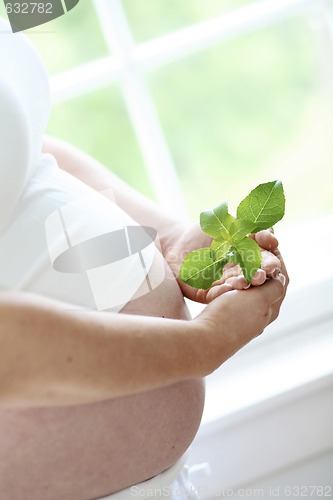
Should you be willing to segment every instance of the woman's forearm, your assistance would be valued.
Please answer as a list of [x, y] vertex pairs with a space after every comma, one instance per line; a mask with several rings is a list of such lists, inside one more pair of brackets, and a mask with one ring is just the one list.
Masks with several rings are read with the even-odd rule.
[[213, 300], [198, 317], [190, 321], [76, 310], [66, 310], [61, 303], [37, 296], [20, 293], [0, 293], [0, 405], [61, 405], [85, 403], [132, 394], [207, 375], [213, 371], [242, 347], [262, 332], [267, 325], [276, 318], [286, 292], [286, 278], [281, 275], [261, 286], [242, 291], [231, 291]]
[[192, 322], [168, 319], [85, 311], [67, 311], [57, 302], [32, 295], [6, 293], [0, 295], [0, 405], [60, 405], [86, 403], [135, 393], [167, 385], [179, 381], [195, 378], [206, 374], [203, 352], [207, 353], [207, 346], [202, 345], [204, 338], [197, 334]]

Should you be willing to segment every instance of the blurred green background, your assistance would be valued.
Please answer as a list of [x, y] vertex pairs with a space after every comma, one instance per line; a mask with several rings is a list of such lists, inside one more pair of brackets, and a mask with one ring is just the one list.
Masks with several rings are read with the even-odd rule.
[[[284, 182], [287, 198], [287, 217], [292, 222], [332, 212], [333, 207], [332, 186], [333, 177], [332, 158], [333, 107], [320, 47], [320, 30], [313, 28], [306, 18], [300, 15], [200, 52], [145, 75], [174, 161], [191, 218], [196, 220], [201, 210], [228, 198], [233, 211], [237, 204], [256, 184], [279, 178]], [[110, 86], [67, 101], [54, 106], [47, 133], [65, 139], [92, 154], [129, 183], [147, 195], [153, 197], [141, 154], [129, 119], [120, 84]], [[74, 10], [59, 19], [26, 33], [39, 50], [51, 75], [55, 74], [108, 54], [91, 0], [82, 0]], [[135, 39], [138, 43], [255, 2], [250, 0], [122, 0]]]

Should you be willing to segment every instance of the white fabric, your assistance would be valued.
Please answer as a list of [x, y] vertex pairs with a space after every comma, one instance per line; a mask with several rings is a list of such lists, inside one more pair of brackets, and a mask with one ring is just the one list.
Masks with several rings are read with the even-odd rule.
[[8, 22], [0, 18], [0, 112], [0, 165], [0, 197], [1, 203], [0, 228], [7, 214], [13, 207], [24, 186], [25, 181], [33, 171], [37, 164], [43, 137], [50, 110], [50, 97], [47, 74], [38, 55], [28, 40], [21, 34], [13, 34]]
[[131, 498], [139, 498], [142, 500], [156, 500], [162, 498], [169, 498], [169, 500], [199, 500], [199, 496], [197, 491], [190, 479], [190, 469], [186, 464], [187, 453], [185, 453], [175, 464], [165, 471], [158, 475], [148, 480], [110, 495], [103, 497], [97, 500], [127, 500]]
[[23, 35], [10, 33], [9, 24], [0, 18], [0, 230], [0, 290], [25, 290], [56, 298], [78, 306], [101, 310], [119, 311], [126, 303], [138, 294], [148, 293], [150, 284], [145, 282], [146, 275], [151, 266], [155, 253], [153, 242], [140, 252], [115, 262], [105, 263], [81, 272], [60, 272], [53, 268], [54, 260], [71, 247], [90, 239], [136, 224], [130, 217], [104, 196], [94, 191], [73, 177], [59, 169], [53, 157], [41, 154], [42, 140], [49, 113], [50, 97], [47, 76], [40, 59], [31, 45]]
[[[67, 235], [73, 245], [95, 236], [114, 231], [127, 225], [135, 225], [134, 221], [118, 207], [101, 194], [97, 193], [59, 168], [51, 155], [42, 155], [34, 174], [28, 182], [17, 204], [0, 236], [0, 290], [25, 290], [55, 298], [76, 305], [93, 309], [118, 311], [135, 296], [145, 277], [138, 254], [108, 265], [89, 270], [85, 273], [65, 273], [55, 270], [52, 265], [55, 258], [66, 250], [64, 231], [53, 220], [59, 209], [63, 212], [66, 223]], [[146, 266], [146, 270], [150, 269], [155, 252], [153, 243], [142, 251]], [[73, 210], [73, 202], [76, 209], [79, 204], [80, 211]], [[150, 291], [143, 289], [142, 293]]]

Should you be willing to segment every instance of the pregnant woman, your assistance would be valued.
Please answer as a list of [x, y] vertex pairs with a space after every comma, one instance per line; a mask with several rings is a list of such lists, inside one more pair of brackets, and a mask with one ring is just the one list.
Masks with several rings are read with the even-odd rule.
[[[0, 200], [0, 496], [8, 500], [92, 500], [145, 480], [168, 468], [184, 453], [198, 431], [204, 403], [204, 387], [202, 379], [263, 330], [277, 315], [286, 290], [285, 271], [274, 236], [268, 232], [257, 233], [256, 238], [263, 249], [263, 269], [253, 280], [253, 287], [243, 291], [244, 281], [236, 268], [229, 269], [223, 279], [207, 292], [196, 290], [178, 282], [176, 277], [181, 260], [190, 251], [210, 243], [197, 225], [189, 227], [166, 214], [123, 183], [97, 162], [68, 145], [52, 139], [44, 140], [44, 156], [41, 151], [49, 104], [47, 81], [39, 60], [23, 37], [2, 33], [0, 44]], [[159, 248], [151, 243], [143, 257], [148, 279], [140, 278], [137, 261], [112, 267], [111, 279], [104, 268], [101, 276], [58, 271], [54, 267], [55, 260], [71, 242], [95, 231], [99, 235], [116, 229], [122, 224], [147, 226], [157, 231]], [[202, 314], [191, 320], [183, 296], [208, 304]], [[106, 297], [91, 292], [97, 280]], [[280, 273], [265, 283], [266, 274]], [[94, 200], [86, 209], [86, 199]], [[112, 191], [112, 201], [106, 198]]]

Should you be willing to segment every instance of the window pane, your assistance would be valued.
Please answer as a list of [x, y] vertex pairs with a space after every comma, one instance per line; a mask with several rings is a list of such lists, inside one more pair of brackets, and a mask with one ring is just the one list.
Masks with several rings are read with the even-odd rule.
[[[100, 29], [92, 2], [88, 2], [81, 0], [73, 10], [57, 19], [48, 23], [23, 32], [31, 41], [35, 46], [43, 59], [50, 74], [55, 74], [94, 59], [105, 56], [108, 52]], [[6, 17], [6, 14], [3, 2], [0, 2], [0, 16]]]
[[151, 85], [166, 134], [169, 141], [191, 215], [196, 219], [200, 211], [215, 204], [228, 197], [233, 213], [241, 199], [259, 183], [281, 178], [285, 186], [287, 201], [287, 212], [289, 219], [298, 219], [321, 214], [333, 209], [332, 187], [333, 183], [333, 148], [332, 141], [327, 140], [333, 130], [332, 113], [318, 73], [319, 63], [314, 34], [302, 19], [281, 23], [273, 28], [248, 35], [169, 66], [151, 76]]
[[123, 0], [123, 4], [129, 19], [135, 37], [137, 41], [142, 41], [154, 37], [159, 36], [217, 15], [222, 14], [235, 8], [255, 2], [255, 0], [155, 0]]
[[111, 87], [100, 91], [56, 105], [53, 110], [47, 133], [66, 140], [87, 152], [110, 168], [114, 172], [131, 185], [145, 194], [152, 197], [152, 193], [140, 153], [125, 107], [120, 91], [117, 87]]

